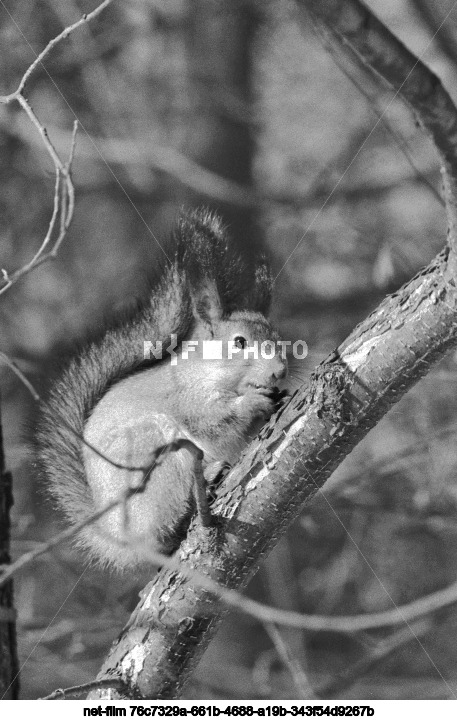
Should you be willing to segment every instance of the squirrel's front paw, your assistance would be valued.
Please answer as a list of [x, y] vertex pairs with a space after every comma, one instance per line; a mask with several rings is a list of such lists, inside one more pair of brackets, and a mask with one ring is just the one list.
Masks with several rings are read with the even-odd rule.
[[204, 471], [204, 477], [206, 481], [208, 487], [212, 487], [219, 484], [231, 468], [230, 464], [225, 461], [216, 461], [209, 464]]

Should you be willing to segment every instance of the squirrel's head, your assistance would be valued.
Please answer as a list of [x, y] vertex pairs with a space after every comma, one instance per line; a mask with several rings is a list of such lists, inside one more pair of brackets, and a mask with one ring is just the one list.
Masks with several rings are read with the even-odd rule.
[[271, 415], [283, 394], [280, 387], [287, 374], [287, 362], [283, 347], [276, 332], [262, 313], [247, 310], [224, 314], [215, 296], [207, 290], [195, 304], [195, 325], [189, 338], [183, 341], [179, 360], [180, 372], [188, 384], [200, 390], [206, 389], [202, 395], [209, 403], [224, 405], [224, 412], [232, 414], [234, 421], [239, 420], [247, 429], [257, 420], [263, 421]]

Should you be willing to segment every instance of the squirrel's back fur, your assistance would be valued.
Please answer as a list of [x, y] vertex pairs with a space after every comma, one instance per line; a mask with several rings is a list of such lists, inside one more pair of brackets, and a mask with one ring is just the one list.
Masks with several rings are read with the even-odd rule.
[[180, 215], [175, 233], [164, 249], [167, 259], [162, 275], [148, 297], [130, 317], [110, 327], [100, 339], [87, 345], [80, 354], [71, 361], [52, 388], [47, 399], [42, 405], [36, 438], [38, 464], [49, 485], [49, 490], [71, 523], [82, 521], [93, 513], [95, 509], [88, 487], [82, 449], [85, 424], [96, 405], [112, 386], [123, 379], [161, 361], [144, 360], [144, 340], [162, 341], [164, 349], [168, 346], [171, 333], [176, 334], [179, 342], [190, 337], [195, 323], [192, 300], [198, 293], [198, 289], [209, 282], [215, 286], [224, 314], [246, 309], [266, 314], [270, 302], [272, 282], [268, 269], [263, 262], [256, 268], [250, 267], [236, 255], [228, 242], [226, 231], [218, 217], [203, 209]]

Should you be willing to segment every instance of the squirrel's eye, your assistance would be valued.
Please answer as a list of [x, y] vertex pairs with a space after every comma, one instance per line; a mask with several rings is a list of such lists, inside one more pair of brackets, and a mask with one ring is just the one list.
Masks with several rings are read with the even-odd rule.
[[240, 335], [238, 335], [234, 337], [233, 341], [236, 347], [243, 349], [247, 347], [248, 343], [247, 339]]

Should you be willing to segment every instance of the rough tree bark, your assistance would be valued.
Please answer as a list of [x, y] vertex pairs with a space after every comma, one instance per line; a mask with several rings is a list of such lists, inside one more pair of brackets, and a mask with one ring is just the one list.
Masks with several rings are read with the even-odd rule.
[[[261, 559], [341, 461], [401, 396], [457, 343], [456, 235], [457, 113], [441, 83], [357, 0], [303, 0], [299, 3], [328, 34], [389, 82], [412, 107], [415, 115], [434, 142], [441, 157], [449, 226], [449, 244], [426, 268], [395, 294], [385, 299], [375, 312], [356, 328], [345, 342], [315, 370], [308, 388], [302, 388], [270, 422], [220, 488], [213, 510], [219, 522], [218, 529], [204, 537], [198, 525], [194, 523], [178, 554], [183, 567], [195, 570], [230, 588], [242, 588], [256, 570]], [[133, 697], [174, 698], [218, 627], [223, 611], [215, 596], [177, 572], [164, 570], [144, 589], [141, 601], [103, 665], [99, 678], [122, 678]], [[126, 698], [118, 689], [104, 689], [91, 694], [92, 698]]]
[[[0, 587], [0, 699], [17, 699], [19, 690], [17, 649], [16, 648], [16, 629], [13, 599], [13, 584], [11, 579], [4, 586]], [[13, 503], [11, 474], [5, 470], [1, 418], [0, 419], [0, 566], [11, 563], [10, 552], [10, 510]]]

